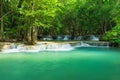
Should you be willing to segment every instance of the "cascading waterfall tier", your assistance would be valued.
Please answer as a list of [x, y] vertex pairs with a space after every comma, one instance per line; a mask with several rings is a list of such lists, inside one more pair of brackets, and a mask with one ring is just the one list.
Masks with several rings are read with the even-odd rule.
[[48, 51], [68, 51], [73, 50], [78, 47], [104, 47], [108, 48], [109, 47], [109, 43], [107, 42], [93, 41], [75, 41], [77, 42], [72, 41], [70, 42], [39, 42], [35, 45], [25, 45], [21, 43], [8, 43], [3, 45], [1, 49], [1, 52], [33, 52]]
[[72, 44], [66, 43], [61, 43], [47, 42], [40, 42], [35, 45], [29, 45], [19, 44], [13, 43], [4, 45], [1, 51], [4, 52], [33, 52], [46, 51], [65, 51], [72, 50], [75, 48], [70, 45]]

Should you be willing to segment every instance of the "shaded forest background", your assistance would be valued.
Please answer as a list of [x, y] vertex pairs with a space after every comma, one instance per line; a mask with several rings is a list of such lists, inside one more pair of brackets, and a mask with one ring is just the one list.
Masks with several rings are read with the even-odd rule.
[[120, 0], [0, 0], [0, 25], [1, 23], [0, 30], [0, 40], [3, 41], [7, 41], [14, 39], [18, 41], [23, 41], [30, 44], [34, 44], [37, 40], [38, 38], [43, 37], [47, 35], [55, 36], [60, 35], [70, 35], [72, 40], [75, 36], [93, 35], [91, 34], [102, 36], [101, 39], [102, 40], [109, 41], [116, 44], [120, 45]]

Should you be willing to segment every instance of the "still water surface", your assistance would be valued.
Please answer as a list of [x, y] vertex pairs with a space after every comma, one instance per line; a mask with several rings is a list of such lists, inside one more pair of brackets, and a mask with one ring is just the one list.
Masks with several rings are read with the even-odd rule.
[[87, 48], [83, 47], [85, 48], [78, 48], [74, 50], [70, 51], [46, 51], [35, 53], [14, 53], [0, 54], [0, 80], [120, 80], [120, 49], [110, 48]]

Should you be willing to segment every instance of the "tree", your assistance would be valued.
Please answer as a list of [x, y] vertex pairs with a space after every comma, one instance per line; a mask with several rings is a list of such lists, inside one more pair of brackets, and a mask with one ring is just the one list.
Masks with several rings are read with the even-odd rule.
[[[17, 8], [16, 3], [17, 5], [18, 0], [1, 0], [0, 3], [0, 18], [1, 22], [0, 33], [0, 40], [2, 40], [4, 36], [3, 37], [4, 31], [4, 26], [5, 22], [4, 19], [8, 17], [10, 14], [11, 13], [13, 13], [16, 9]], [[13, 11], [13, 9], [14, 9], [14, 10]]]
[[[112, 29], [112, 30], [107, 31], [103, 38], [103, 40], [106, 40], [111, 42], [112, 44], [113, 42], [113, 46], [117, 47], [115, 46], [120, 46], [120, 14], [119, 16], [120, 12], [120, 1], [119, 0], [115, 0], [114, 3], [113, 10], [111, 12], [113, 18], [112, 18], [116, 23], [116, 24]], [[118, 45], [116, 45], [116, 44], [117, 44]]]
[[25, 32], [26, 39], [25, 39], [28, 44], [35, 44], [37, 40], [37, 31], [38, 27], [45, 27], [43, 28], [51, 27], [52, 19], [55, 17], [56, 13], [57, 8], [56, 10], [56, 8], [58, 0], [51, 0], [53, 1], [49, 0], [40, 0], [42, 1], [36, 0], [27, 1], [29, 0], [23, 0], [23, 2], [21, 8], [19, 9], [21, 16], [20, 18], [22, 25], [21, 25], [24, 29], [26, 33]]
[[4, 24], [3, 20], [4, 22], [3, 17], [3, 1], [1, 1], [0, 4], [0, 18], [1, 22], [0, 33], [0, 41], [2, 39], [3, 29]]

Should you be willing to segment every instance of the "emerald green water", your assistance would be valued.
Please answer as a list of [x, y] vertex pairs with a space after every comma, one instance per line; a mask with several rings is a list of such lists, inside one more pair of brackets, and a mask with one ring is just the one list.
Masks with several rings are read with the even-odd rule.
[[108, 48], [79, 48], [72, 51], [59, 51], [47, 52], [47, 51], [36, 53], [18, 53], [0, 54], [0, 80], [120, 80], [120, 49]]

